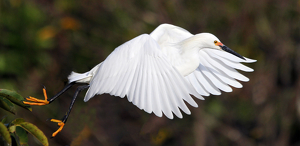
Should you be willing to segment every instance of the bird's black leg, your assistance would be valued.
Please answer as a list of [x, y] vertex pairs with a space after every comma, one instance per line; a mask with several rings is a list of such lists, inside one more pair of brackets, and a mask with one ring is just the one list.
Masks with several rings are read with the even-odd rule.
[[79, 86], [76, 91], [74, 95], [71, 103], [69, 107], [69, 109], [65, 116], [63, 118], [62, 122], [64, 122], [64, 124], [67, 120], [70, 113], [72, 109], [76, 99], [78, 95], [82, 90], [90, 87], [90, 85], [82, 85], [84, 86]]
[[[27, 101], [24, 101], [23, 102], [24, 104], [33, 105], [44, 105], [48, 104], [52, 102], [58, 97], [61, 95], [71, 87], [75, 84], [77, 83], [74, 82], [72, 82], [70, 83], [64, 87], [61, 91], [49, 99], [47, 97], [46, 89], [44, 86], [43, 90], [44, 98], [46, 99], [42, 100], [29, 96], [28, 98], [26, 98]], [[32, 102], [27, 102], [30, 101]]]
[[63, 128], [68, 118], [73, 106], [78, 95], [82, 90], [90, 87], [90, 85], [82, 85], [84, 86], [79, 86], [76, 91], [74, 95], [68, 111], [64, 116], [62, 119], [62, 120], [51, 119], [52, 122], [55, 122], [59, 124], [57, 125], [61, 127], [51, 135], [53, 136], [51, 137], [55, 137]]
[[77, 83], [74, 82], [72, 82], [70, 83], [64, 87], [61, 91], [49, 99], [48, 98], [49, 103], [53, 102], [54, 100], [65, 92], [71, 87], [75, 84]]

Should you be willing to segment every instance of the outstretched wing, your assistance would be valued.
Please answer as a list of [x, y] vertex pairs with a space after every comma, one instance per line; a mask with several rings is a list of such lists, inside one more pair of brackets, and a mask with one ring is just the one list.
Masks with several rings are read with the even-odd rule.
[[170, 44], [174, 44], [179, 42], [192, 36], [194, 35], [190, 33], [190, 32], [180, 27], [169, 24], [160, 24], [153, 32], [152, 31], [150, 35], [161, 47], [162, 48], [166, 47], [164, 46], [169, 46]]
[[246, 60], [244, 60], [224, 51], [211, 49], [203, 49], [199, 51], [200, 64], [197, 69], [193, 72], [184, 78], [192, 84], [199, 94], [206, 96], [210, 94], [217, 95], [221, 94], [220, 90], [227, 92], [231, 92], [232, 90], [231, 86], [237, 88], [242, 88], [242, 84], [240, 84], [237, 80], [246, 82], [250, 80], [243, 75], [239, 73], [236, 69], [241, 70], [247, 72], [251, 72], [254, 70], [240, 63], [242, 62], [249, 63], [256, 62], [256, 60], [249, 59], [245, 57]]
[[143, 34], [131, 40], [116, 48], [103, 62], [94, 76], [90, 83], [90, 87], [86, 94], [84, 101], [87, 101], [95, 95], [98, 94], [108, 93], [112, 95], [123, 97], [127, 96], [128, 100], [141, 109], [142, 109], [149, 113], [153, 112], [156, 115], [160, 117], [164, 114], [170, 119], [174, 118], [172, 112], [178, 117], [183, 118], [179, 108], [187, 114], [191, 114], [184, 101], [184, 100], [196, 108], [198, 106], [191, 96], [188, 94], [192, 94], [201, 99], [203, 99], [189, 83], [184, 78], [169, 62], [166, 57], [162, 52], [159, 45], [157, 43], [152, 37], [146, 34]]

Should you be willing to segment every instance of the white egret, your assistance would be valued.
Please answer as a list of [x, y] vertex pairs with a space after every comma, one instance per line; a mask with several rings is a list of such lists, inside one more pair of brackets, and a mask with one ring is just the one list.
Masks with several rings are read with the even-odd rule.
[[220, 95], [221, 91], [228, 92], [232, 91], [231, 87], [240, 88], [243, 86], [237, 80], [246, 82], [250, 80], [235, 69], [250, 72], [254, 70], [240, 63], [251, 63], [256, 61], [242, 56], [222, 44], [220, 40], [212, 34], [208, 33], [201, 33], [194, 35], [180, 27], [168, 24], [162, 24], [155, 29], [152, 33], [138, 36], [116, 48], [105, 60], [86, 73], [77, 73], [73, 72], [68, 76], [69, 84], [60, 92], [48, 100], [45, 88], [43, 88], [45, 100], [41, 100], [31, 97], [27, 98], [28, 102], [23, 102], [32, 105], [45, 105], [50, 103], [73, 85], [77, 83], [85, 83], [86, 85], [78, 87], [72, 101], [69, 110], [62, 120], [58, 120], [52, 119], [53, 122], [57, 122], [60, 127], [52, 136], [54, 137], [57, 133], [61, 131], [67, 119], [78, 94], [82, 89], [89, 88], [84, 98], [85, 102], [97, 95], [105, 93], [123, 98], [127, 96], [128, 101], [131, 102], [139, 108], [149, 113], [153, 113], [161, 118], [164, 115], [170, 119], [173, 119], [173, 113], [179, 118], [183, 117], [180, 109], [187, 114], [191, 113], [184, 101], [195, 107], [199, 106], [190, 95], [191, 94], [199, 99], [204, 100], [203, 96], [216, 95]]

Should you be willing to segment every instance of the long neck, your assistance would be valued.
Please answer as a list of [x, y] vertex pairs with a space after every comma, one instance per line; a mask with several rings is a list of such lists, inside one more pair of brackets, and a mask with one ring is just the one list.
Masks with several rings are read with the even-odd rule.
[[184, 40], [179, 43], [179, 45], [181, 49], [182, 53], [198, 53], [199, 50], [203, 48], [204, 48], [203, 44], [206, 44], [205, 40], [201, 34], [196, 34], [198, 35], [195, 35]]

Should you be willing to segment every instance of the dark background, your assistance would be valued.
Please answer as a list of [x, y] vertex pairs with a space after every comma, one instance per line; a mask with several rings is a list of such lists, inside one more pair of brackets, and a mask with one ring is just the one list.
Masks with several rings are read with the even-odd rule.
[[[48, 95], [52, 96], [64, 87], [67, 81], [67, 77], [72, 70], [79, 72], [86, 72], [105, 59], [108, 54], [115, 48], [125, 42], [143, 33], [149, 33], [162, 23], [170, 23], [184, 28], [194, 34], [202, 32], [209, 32], [214, 34], [225, 44], [243, 56], [259, 60], [255, 63], [246, 65], [254, 69], [254, 73], [242, 73], [251, 79], [248, 83], [243, 83], [243, 89], [233, 89], [233, 93], [224, 93], [220, 96], [208, 96], [205, 101], [196, 100], [198, 108], [190, 107], [193, 115], [184, 115], [183, 119], [170, 120], [165, 117], [160, 118], [140, 110], [125, 99], [106, 95], [96, 96], [86, 103], [82, 101], [85, 91], [80, 94], [68, 121], [62, 132], [58, 134], [56, 138], [49, 140], [50, 145], [109, 145], [183, 145], [187, 146], [200, 145], [248, 145], [273, 146], [300, 145], [300, 60], [300, 0], [262, 0], [258, 1], [246, 0], [213, 1], [185, 0], [154, 1], [138, 0], [116, 1], [88, 0], [0, 0], [0, 88], [15, 90], [25, 97], [30, 95], [39, 98], [43, 98], [41, 83], [46, 86]], [[18, 116], [9, 116], [10, 121], [19, 116], [36, 125], [49, 137], [57, 128], [56, 123], [46, 122], [48, 118], [62, 118], [67, 110], [76, 88], [75, 86], [61, 97], [51, 104], [46, 106], [34, 106], [32, 112], [25, 111], [18, 107]], [[38, 144], [31, 135], [30, 146]], [[0, 117], [10, 114], [1, 110]]]

